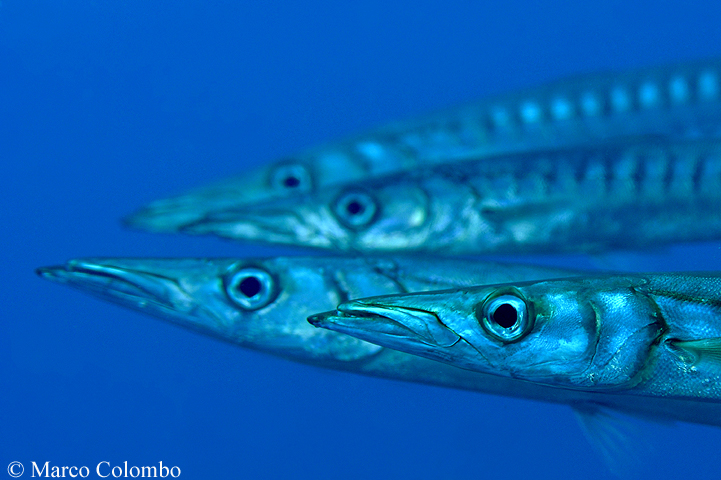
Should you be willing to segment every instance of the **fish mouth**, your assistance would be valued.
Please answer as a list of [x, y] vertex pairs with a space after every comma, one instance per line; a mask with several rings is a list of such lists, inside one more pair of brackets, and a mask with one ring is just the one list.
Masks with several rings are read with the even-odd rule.
[[318, 205], [313, 197], [304, 196], [269, 199], [252, 203], [241, 203], [241, 192], [232, 200], [220, 191], [209, 191], [204, 194], [189, 195], [157, 201], [122, 220], [126, 226], [154, 232], [169, 232], [196, 235], [211, 235], [237, 241], [249, 241], [272, 245], [287, 245], [327, 249], [334, 248], [347, 250], [351, 241], [348, 232], [338, 224], [326, 205]]
[[156, 233], [177, 233], [185, 226], [193, 223], [203, 218], [204, 213], [191, 206], [184, 208], [180, 205], [174, 205], [167, 201], [157, 201], [123, 218], [122, 223], [125, 227], [140, 230]]
[[308, 320], [312, 325], [344, 333], [385, 347], [408, 350], [414, 345], [418, 345], [447, 348], [457, 343], [461, 337], [444, 325], [434, 313], [423, 310], [389, 304], [382, 305], [380, 299], [369, 299], [346, 302], [338, 306], [337, 310], [309, 316]]
[[249, 195], [258, 193], [253, 185], [241, 178], [234, 178], [195, 189], [183, 194], [156, 200], [150, 203], [124, 218], [122, 223], [127, 227], [157, 233], [178, 233], [188, 226], [200, 221], [208, 215], [217, 212], [243, 207], [250, 200]]
[[77, 259], [69, 261], [66, 265], [37, 268], [36, 273], [41, 277], [57, 283], [65, 284], [110, 301], [142, 310], [154, 307], [176, 312], [179, 297], [187, 297], [174, 279], [157, 274], [144, 271], [126, 265], [114, 264], [111, 260], [95, 259]]
[[276, 244], [320, 248], [342, 248], [334, 237], [341, 233], [330, 234], [324, 230], [332, 227], [318, 213], [297, 211], [280, 207], [268, 206], [256, 206], [230, 209], [214, 212], [185, 225], [178, 229], [179, 232], [196, 235], [213, 235], [227, 239], [259, 242], [265, 244]]

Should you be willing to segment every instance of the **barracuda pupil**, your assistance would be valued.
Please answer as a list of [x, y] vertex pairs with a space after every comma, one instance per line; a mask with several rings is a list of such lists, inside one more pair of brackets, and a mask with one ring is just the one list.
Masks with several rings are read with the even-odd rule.
[[294, 188], [300, 185], [300, 181], [297, 177], [293, 176], [289, 176], [284, 179], [283, 184], [285, 186], [289, 188]]
[[244, 279], [239, 283], [238, 288], [240, 292], [248, 298], [252, 298], [260, 292], [262, 288], [261, 282], [255, 277], [250, 276]]
[[342, 193], [333, 203], [333, 212], [337, 219], [347, 227], [354, 229], [359, 229], [364, 227], [373, 222], [377, 211], [377, 207], [375, 201], [371, 196], [364, 192], [354, 191], [348, 191]]
[[515, 307], [508, 303], [504, 303], [499, 306], [492, 314], [492, 320], [500, 326], [504, 328], [509, 328], [516, 324], [518, 317], [518, 313]]
[[356, 201], [352, 201], [347, 205], [346, 209], [349, 214], [354, 215], [362, 214], [365, 209], [363, 205], [360, 202]]

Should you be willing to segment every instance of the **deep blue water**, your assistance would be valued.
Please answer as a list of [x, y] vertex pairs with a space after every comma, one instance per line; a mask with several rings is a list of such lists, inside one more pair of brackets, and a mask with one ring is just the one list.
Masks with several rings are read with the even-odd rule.
[[[0, 479], [10, 461], [31, 462], [95, 467], [102, 460], [114, 465], [177, 465], [185, 478], [585, 478], [610, 478], [607, 470], [586, 441], [567, 407], [378, 380], [303, 366], [213, 340], [38, 279], [32, 269], [81, 256], [241, 256], [289, 252], [202, 238], [189, 238], [125, 231], [118, 220], [147, 202], [384, 122], [577, 72], [653, 64], [721, 55], [721, 3], [673, 1], [535, 2], [508, 0], [504, 2], [332, 2], [328, 1], [280, 2], [2, 0], [0, 7], [0, 162], [2, 168], [0, 382]], [[646, 478], [718, 478], [721, 429], [688, 425], [665, 427], [637, 423], [656, 452], [642, 465]], [[670, 249], [636, 261], [648, 269], [721, 269], [720, 244]]]

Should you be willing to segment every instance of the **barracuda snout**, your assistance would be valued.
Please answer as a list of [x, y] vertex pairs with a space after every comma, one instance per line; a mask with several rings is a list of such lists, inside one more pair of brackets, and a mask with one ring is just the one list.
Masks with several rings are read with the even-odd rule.
[[178, 293], [177, 285], [170, 279], [145, 272], [108, 264], [100, 260], [73, 260], [62, 266], [55, 266], [38, 268], [36, 272], [42, 277], [56, 282], [87, 290], [100, 297], [122, 299], [126, 301], [145, 302], [153, 302], [163, 306], [173, 307], [173, 299]]
[[383, 304], [381, 300], [365, 300], [347, 302], [341, 304], [336, 311], [311, 316], [308, 320], [313, 325], [325, 328], [329, 328], [344, 333], [348, 333], [365, 340], [377, 339], [378, 333], [384, 336], [384, 341], [417, 342], [436, 347], [450, 347], [461, 339], [458, 335], [440, 322], [437, 316], [430, 312], [417, 309], [400, 307], [390, 304]]

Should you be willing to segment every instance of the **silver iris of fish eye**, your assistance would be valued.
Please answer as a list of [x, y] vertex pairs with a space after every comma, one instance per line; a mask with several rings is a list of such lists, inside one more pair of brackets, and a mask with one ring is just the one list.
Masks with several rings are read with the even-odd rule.
[[532, 307], [519, 292], [513, 290], [496, 292], [488, 297], [476, 307], [476, 317], [483, 328], [491, 337], [504, 343], [516, 342], [525, 336], [532, 328], [535, 318]]
[[339, 221], [348, 227], [358, 229], [366, 226], [374, 220], [378, 211], [377, 203], [371, 195], [365, 192], [356, 190], [352, 190], [341, 193], [333, 203], [333, 210]]
[[272, 275], [260, 268], [250, 266], [238, 267], [233, 266], [223, 279], [225, 291], [229, 298], [237, 305], [243, 309], [251, 311], [260, 309], [268, 305], [276, 298], [278, 293], [276, 283]]
[[270, 173], [270, 183], [272, 187], [278, 190], [309, 191], [312, 187], [312, 177], [307, 167], [298, 163], [283, 163], [274, 167]]

